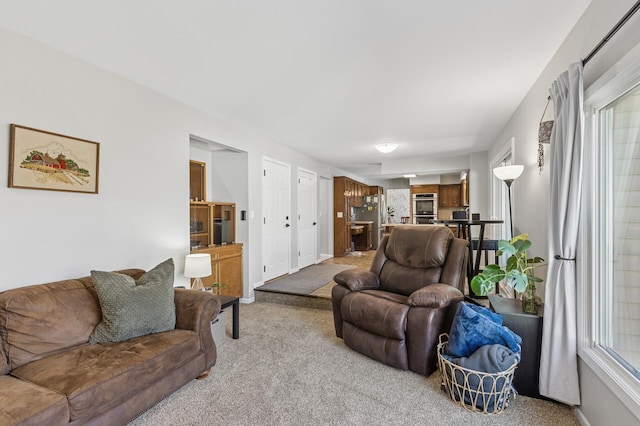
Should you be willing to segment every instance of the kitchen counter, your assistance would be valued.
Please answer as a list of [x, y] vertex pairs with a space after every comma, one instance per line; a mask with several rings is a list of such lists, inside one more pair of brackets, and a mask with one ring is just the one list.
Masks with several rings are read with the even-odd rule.
[[364, 233], [364, 225], [352, 225], [351, 227], [351, 231], [352, 235]]
[[372, 243], [373, 221], [352, 221], [351, 231], [352, 241], [354, 245], [354, 249], [360, 251], [370, 250], [372, 247]]
[[443, 225], [431, 224], [411, 224], [391, 223], [386, 223], [382, 225], [382, 226], [390, 230], [392, 228], [402, 226], [441, 226]]

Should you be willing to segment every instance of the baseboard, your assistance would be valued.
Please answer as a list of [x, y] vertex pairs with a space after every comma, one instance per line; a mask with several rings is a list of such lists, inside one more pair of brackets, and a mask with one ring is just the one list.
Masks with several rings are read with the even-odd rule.
[[325, 260], [327, 260], [334, 257], [332, 256], [334, 255], [326, 254], [320, 254], [320, 258], [319, 259], [316, 263], [319, 263]]
[[589, 426], [590, 424], [583, 414], [581, 410], [579, 408], [575, 408], [574, 410], [574, 414], [575, 414], [578, 421], [581, 426]]
[[291, 269], [289, 272], [289, 274], [292, 274], [297, 272], [301, 269], [297, 268], [293, 268], [295, 269]]
[[260, 281], [256, 283], [254, 283], [253, 288], [258, 288], [264, 285], [265, 283], [264, 281]]
[[250, 304], [255, 302], [255, 297], [250, 297], [252, 298], [241, 298], [239, 299], [239, 303], [246, 304]]

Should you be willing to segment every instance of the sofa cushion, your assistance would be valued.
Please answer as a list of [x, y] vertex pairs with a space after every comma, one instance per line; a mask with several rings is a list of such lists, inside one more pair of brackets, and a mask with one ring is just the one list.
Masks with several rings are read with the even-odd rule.
[[410, 226], [394, 227], [390, 235], [385, 250], [385, 254], [387, 258], [401, 265], [412, 268], [425, 268], [440, 267], [444, 265], [453, 235], [447, 227], [440, 226], [426, 227], [418, 225]]
[[10, 370], [8, 360], [2, 348], [2, 342], [0, 339], [0, 375], [8, 374]]
[[8, 375], [2, 375], [0, 379], [0, 425], [7, 425], [21, 424], [28, 425], [66, 425], [69, 421], [69, 411], [66, 396]]
[[10, 370], [48, 355], [67, 348], [87, 343], [90, 334], [100, 320], [100, 309], [95, 292], [91, 288], [91, 279], [88, 277], [80, 279], [74, 279], [13, 289], [0, 294], [0, 332], [2, 339], [3, 349], [8, 361]]
[[122, 342], [97, 345], [86, 344], [25, 365], [13, 371], [13, 375], [27, 381], [52, 390], [66, 396], [69, 403], [70, 420], [73, 421], [87, 415], [104, 412], [121, 404], [131, 396], [150, 386], [156, 381], [184, 365], [200, 354], [199, 336], [196, 332], [188, 330], [172, 330], [166, 332], [143, 336]]
[[342, 317], [345, 322], [352, 324], [359, 328], [363, 329], [380, 336], [403, 340], [405, 339], [405, 334], [407, 318], [409, 307], [406, 303], [408, 299], [401, 295], [386, 292], [378, 290], [366, 290], [361, 292], [353, 292], [346, 295], [343, 299], [341, 306]]
[[114, 272], [96, 271], [90, 271], [97, 292], [102, 312], [102, 319], [90, 336], [90, 343], [117, 342], [148, 334], [161, 332], [175, 328], [175, 310], [173, 282], [174, 278], [174, 268], [173, 259], [168, 259], [144, 274], [136, 281], [130, 276]]

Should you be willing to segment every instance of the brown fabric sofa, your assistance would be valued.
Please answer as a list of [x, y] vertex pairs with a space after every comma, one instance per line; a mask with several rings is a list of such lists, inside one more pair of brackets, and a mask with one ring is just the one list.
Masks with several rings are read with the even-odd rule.
[[[220, 301], [210, 293], [175, 289], [176, 326], [173, 330], [147, 335], [116, 343], [88, 344], [89, 336], [101, 319], [100, 305], [91, 278], [85, 277], [13, 289], [0, 293], [0, 425], [117, 425], [125, 423], [212, 367], [216, 361], [216, 348], [210, 330], [210, 323], [220, 310]], [[117, 271], [137, 279], [145, 272], [137, 268]]]
[[413, 371], [426, 376], [437, 368], [437, 341], [440, 334], [449, 331], [457, 303], [462, 300], [465, 281], [468, 256], [468, 241], [454, 237], [446, 226], [407, 226], [395, 228], [382, 239], [369, 270], [347, 270], [339, 273], [333, 278], [337, 285], [332, 290], [332, 303], [336, 335], [344, 339], [347, 346], [374, 359], [400, 369]]

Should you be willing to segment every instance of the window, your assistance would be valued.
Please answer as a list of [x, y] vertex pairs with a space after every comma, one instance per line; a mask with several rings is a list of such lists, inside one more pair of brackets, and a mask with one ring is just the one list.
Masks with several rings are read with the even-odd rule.
[[580, 293], [579, 332], [580, 339], [579, 354], [611, 389], [621, 396], [621, 400], [638, 415], [640, 400], [640, 59], [633, 65], [604, 76], [585, 91], [585, 157], [583, 173], [584, 179], [582, 217], [582, 231], [580, 239], [578, 289]]
[[602, 162], [600, 180], [605, 189], [599, 213], [605, 243], [601, 248], [603, 263], [599, 286], [599, 303], [600, 321], [596, 341], [614, 358], [639, 379], [640, 359], [640, 86], [637, 86], [598, 111], [599, 139]]

